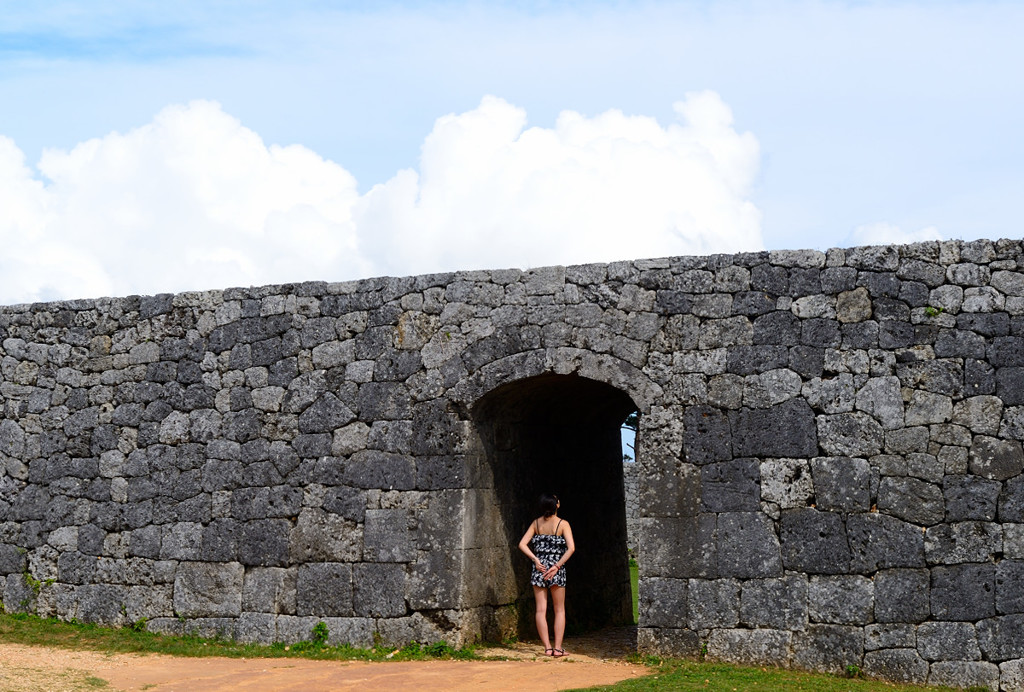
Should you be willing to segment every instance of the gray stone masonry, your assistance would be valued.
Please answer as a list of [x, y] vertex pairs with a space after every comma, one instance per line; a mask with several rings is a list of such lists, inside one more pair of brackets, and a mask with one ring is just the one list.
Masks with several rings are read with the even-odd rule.
[[[5, 609], [114, 625], [143, 621], [154, 631], [226, 636], [249, 642], [300, 641], [323, 619], [334, 642], [468, 641], [507, 635], [530, 607], [524, 560], [515, 548], [542, 480], [560, 488], [580, 549], [568, 566], [571, 617], [601, 611], [597, 625], [622, 621], [627, 544], [640, 564], [640, 647], [651, 652], [834, 671], [853, 665], [892, 680], [1020, 691], [1024, 686], [1024, 253], [1021, 240], [980, 240], [814, 251], [774, 251], [521, 270], [495, 270], [0, 307], [0, 599]], [[622, 469], [617, 427], [632, 409], [641, 412], [635, 462]]]

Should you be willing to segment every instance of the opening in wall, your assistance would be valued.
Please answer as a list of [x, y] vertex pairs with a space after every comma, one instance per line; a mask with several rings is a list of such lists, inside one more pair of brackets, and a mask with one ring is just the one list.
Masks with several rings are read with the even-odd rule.
[[[555, 492], [562, 502], [559, 514], [572, 524], [577, 551], [567, 566], [566, 612], [569, 631], [633, 623], [633, 614], [628, 557], [621, 426], [627, 415], [638, 409], [628, 394], [610, 385], [574, 375], [548, 374], [516, 381], [491, 391], [473, 406], [472, 417], [484, 449], [483, 471], [478, 506], [492, 508], [477, 514], [492, 525], [475, 526], [475, 543], [490, 542], [483, 552], [489, 556], [488, 569], [466, 576], [470, 579], [490, 579], [507, 587], [488, 592], [499, 601], [487, 605], [518, 605], [519, 636], [534, 639], [532, 590], [529, 584], [530, 565], [517, 548], [518, 541], [536, 514], [536, 502], [540, 492]], [[482, 593], [488, 590], [481, 588], [468, 591]]]

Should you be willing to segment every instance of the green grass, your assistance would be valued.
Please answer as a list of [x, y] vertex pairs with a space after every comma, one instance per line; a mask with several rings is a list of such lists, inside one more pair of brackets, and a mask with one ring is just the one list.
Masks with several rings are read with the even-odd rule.
[[632, 594], [633, 624], [638, 624], [639, 605], [638, 600], [638, 565], [635, 559], [630, 556], [629, 561], [630, 578]]
[[685, 692], [689, 691], [712, 692], [833, 692], [896, 692], [953, 691], [949, 688], [902, 685], [872, 680], [850, 678], [765, 667], [744, 667], [719, 663], [706, 663], [650, 658], [641, 660], [651, 666], [652, 674], [611, 685], [586, 688], [591, 691], [638, 692]]
[[157, 653], [187, 657], [221, 656], [235, 658], [283, 658], [292, 657], [328, 660], [402, 661], [437, 659], [472, 659], [477, 657], [472, 647], [455, 649], [442, 642], [431, 644], [410, 643], [400, 648], [380, 645], [367, 649], [347, 645], [331, 646], [326, 644], [327, 632], [319, 626], [310, 632], [310, 640], [291, 645], [279, 644], [269, 645], [243, 644], [228, 640], [161, 635], [148, 632], [140, 627], [112, 628], [80, 623], [71, 623], [24, 614], [0, 614], [0, 641], [23, 644], [76, 649], [98, 650], [113, 653]]

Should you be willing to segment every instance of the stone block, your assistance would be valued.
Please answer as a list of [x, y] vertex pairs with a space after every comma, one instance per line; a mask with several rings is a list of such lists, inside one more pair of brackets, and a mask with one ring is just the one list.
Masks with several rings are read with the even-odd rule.
[[641, 627], [638, 631], [638, 650], [646, 654], [653, 655], [696, 659], [700, 655], [702, 646], [697, 632], [682, 628], [659, 628]]
[[781, 518], [780, 541], [783, 564], [786, 569], [800, 571], [812, 574], [841, 574], [848, 570], [851, 558], [847, 537], [846, 528], [840, 515], [810, 508], [783, 510]]
[[756, 511], [759, 507], [759, 463], [753, 459], [738, 459], [731, 461], [712, 463], [701, 468], [701, 480], [702, 510], [706, 512], [733, 512]]
[[840, 673], [844, 672], [848, 666], [862, 667], [864, 652], [863, 628], [858, 627], [822, 624], [809, 625], [805, 631], [793, 633], [793, 654], [792, 663], [794, 667], [821, 672]]
[[853, 376], [848, 373], [842, 373], [837, 376], [825, 379], [815, 377], [803, 385], [802, 394], [812, 408], [828, 414], [844, 413], [852, 411], [855, 405], [857, 390], [854, 384]]
[[955, 621], [975, 621], [995, 615], [995, 564], [964, 564], [960, 565], [934, 567], [931, 571], [931, 590], [930, 594], [932, 615], [935, 619]]
[[809, 582], [805, 576], [792, 574], [779, 578], [746, 580], [742, 584], [740, 610], [740, 620], [742, 625], [787, 630], [801, 630], [806, 627], [808, 620], [807, 594]]
[[971, 475], [946, 475], [943, 480], [943, 492], [946, 508], [946, 521], [965, 521], [969, 520], [992, 521], [996, 518], [998, 497], [1002, 486], [998, 481], [988, 480]]
[[942, 491], [937, 485], [913, 478], [888, 477], [880, 479], [877, 504], [879, 510], [913, 523], [926, 526], [936, 524], [943, 520], [945, 513], [944, 501]]
[[646, 516], [653, 517], [669, 517], [696, 516], [701, 510], [701, 467], [691, 464], [680, 462], [677, 458], [659, 455], [649, 461], [639, 475], [639, 500], [638, 507], [644, 507]]
[[857, 391], [855, 407], [873, 416], [882, 426], [886, 430], [892, 430], [900, 428], [904, 425], [904, 407], [899, 379], [893, 376], [871, 378]]
[[998, 431], [1003, 412], [1003, 403], [998, 397], [985, 395], [981, 396], [974, 396], [960, 401], [954, 406], [952, 422], [967, 427], [975, 434], [996, 435]]
[[814, 498], [814, 489], [809, 461], [801, 459], [771, 459], [760, 462], [760, 492], [761, 500], [775, 503], [783, 509], [808, 506]]
[[808, 614], [812, 622], [847, 625], [864, 625], [872, 620], [874, 605], [874, 583], [866, 577], [855, 575], [838, 575], [834, 576], [811, 576], [808, 586]]
[[318, 617], [331, 616], [349, 617], [354, 615], [353, 604], [352, 565], [343, 563], [310, 563], [299, 566], [296, 581], [296, 613], [300, 616], [314, 616]]
[[865, 651], [873, 651], [883, 649], [916, 648], [916, 629], [914, 625], [900, 623], [884, 624], [874, 624], [866, 626], [864, 630], [865, 636]]
[[875, 677], [890, 681], [909, 684], [922, 685], [926, 683], [929, 671], [929, 665], [912, 649], [898, 648], [880, 650], [867, 652], [864, 657], [863, 672], [870, 677]]
[[980, 688], [994, 690], [999, 688], [999, 669], [995, 664], [979, 661], [942, 661], [931, 664], [928, 680], [928, 685], [935, 685], [959, 688]]
[[782, 570], [780, 549], [772, 521], [761, 512], [731, 512], [720, 514], [717, 521], [718, 563], [718, 574], [722, 577], [733, 577], [747, 579], [781, 576]]
[[345, 519], [339, 515], [311, 508], [303, 508], [291, 529], [289, 537], [289, 560], [293, 563], [314, 562], [357, 561], [362, 558], [363, 536], [362, 527]]
[[890, 569], [877, 572], [874, 578], [874, 616], [876, 621], [886, 623], [915, 623], [925, 621], [930, 615], [930, 596], [929, 592], [930, 576], [927, 569]]
[[1024, 613], [1024, 560], [1003, 559], [996, 566], [996, 609], [999, 614], [1009, 614]]
[[639, 603], [640, 621], [643, 627], [674, 628], [685, 627], [687, 622], [688, 579], [652, 578], [642, 578], [639, 583]]
[[970, 521], [935, 526], [928, 528], [925, 534], [925, 553], [928, 564], [956, 564], [968, 562], [988, 562], [997, 554], [1002, 554], [1002, 531], [1000, 525], [992, 522]]
[[870, 456], [881, 452], [884, 438], [883, 429], [874, 418], [864, 413], [856, 412], [831, 415], [822, 415], [817, 417], [817, 437], [821, 446], [828, 454], [838, 456]]
[[730, 411], [729, 416], [733, 439], [733, 449], [736, 456], [751, 457], [811, 457], [816, 455], [818, 448], [817, 433], [813, 413], [807, 403], [800, 399], [794, 399], [767, 409]]
[[690, 579], [688, 585], [688, 626], [694, 630], [725, 627], [735, 627], [739, 621], [740, 588], [738, 581], [731, 579], [718, 579], [714, 580]]
[[905, 425], [913, 426], [945, 423], [951, 419], [953, 407], [952, 399], [948, 396], [920, 390], [914, 390], [910, 400], [907, 404], [905, 410]]
[[647, 559], [645, 572], [651, 576], [679, 578], [699, 577], [710, 578], [717, 576], [717, 565], [716, 516], [711, 514], [703, 514], [696, 517], [670, 518], [643, 518], [638, 521], [640, 551]]
[[422, 552], [417, 562], [413, 563], [406, 582], [406, 598], [412, 610], [434, 610], [460, 607], [462, 569], [461, 554], [455, 550]]
[[1017, 406], [1024, 405], [1024, 367], [1001, 367], [996, 369], [996, 394], [1006, 406]]
[[238, 561], [248, 566], [283, 566], [288, 564], [289, 559], [292, 525], [288, 519], [265, 519], [241, 523], [237, 536]]
[[979, 644], [985, 659], [1000, 662], [1024, 657], [1024, 615], [1018, 614], [1011, 614], [984, 620], [977, 624], [977, 629]]
[[816, 505], [819, 509], [849, 512], [864, 512], [871, 508], [870, 485], [872, 476], [870, 467], [865, 460], [846, 457], [819, 457], [811, 460], [811, 466]]
[[1024, 523], [1024, 477], [1018, 477], [1006, 481], [998, 498], [998, 515], [1001, 522], [1009, 522]]
[[173, 604], [176, 613], [187, 618], [224, 617], [237, 617], [241, 611], [241, 597], [243, 584], [244, 568], [240, 563], [219, 564], [194, 562], [181, 562], [178, 567], [174, 583]]
[[371, 562], [412, 562], [416, 555], [415, 537], [411, 531], [414, 526], [409, 510], [400, 509], [380, 509], [378, 510], [366, 510], [364, 533], [364, 559]]
[[287, 644], [294, 644], [305, 641], [310, 641], [312, 636], [312, 630], [318, 623], [326, 618], [315, 616], [297, 616], [281, 615], [276, 617], [277, 641]]
[[686, 461], [695, 464], [702, 464], [732, 459], [732, 439], [727, 415], [724, 411], [708, 406], [695, 406], [687, 409], [683, 415], [684, 431], [684, 450]]
[[365, 450], [354, 454], [343, 466], [342, 482], [347, 485], [358, 488], [396, 490], [413, 490], [416, 485], [415, 463], [412, 457], [373, 450]]
[[1004, 557], [1012, 559], [1024, 559], [1024, 523], [1002, 523], [1004, 541], [1003, 539]]
[[247, 570], [244, 577], [242, 599], [242, 612], [247, 613], [261, 613], [295, 615], [296, 568], [256, 567]]
[[267, 613], [256, 613], [242, 612], [236, 622], [234, 628], [234, 636], [236, 641], [243, 643], [251, 643], [267, 645], [275, 643], [277, 635], [277, 616]]
[[921, 656], [930, 661], [938, 661], [961, 660], [966, 661], [979, 660], [981, 656], [974, 625], [966, 622], [924, 622], [917, 627], [917, 649]]
[[371, 617], [395, 617], [406, 614], [406, 604], [404, 596], [405, 567], [399, 564], [371, 564], [363, 563], [352, 566], [352, 604], [355, 615]]
[[712, 632], [707, 645], [707, 656], [713, 660], [724, 661], [744, 665], [767, 665], [784, 667], [789, 664], [792, 634], [787, 631], [768, 629], [717, 629]]
[[988, 479], [1003, 481], [1018, 475], [1024, 470], [1024, 450], [1020, 441], [1012, 440], [1004, 440], [979, 434], [974, 439], [970, 449], [969, 463], [971, 472]]

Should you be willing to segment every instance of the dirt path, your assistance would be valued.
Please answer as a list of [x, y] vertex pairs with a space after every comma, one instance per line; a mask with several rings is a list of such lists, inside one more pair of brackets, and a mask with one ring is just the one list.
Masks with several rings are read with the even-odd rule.
[[381, 663], [314, 661], [299, 659], [271, 659], [181, 658], [157, 655], [113, 654], [91, 651], [74, 651], [0, 643], [0, 689], [5, 692], [70, 691], [102, 689], [131, 691], [184, 692], [271, 690], [352, 690], [393, 692], [459, 690], [475, 691], [524, 690], [550, 691], [610, 683], [645, 674], [645, 668], [625, 662], [620, 656], [629, 649], [629, 632], [615, 631], [566, 642], [571, 655], [559, 660], [544, 657], [538, 644], [524, 643], [505, 648], [480, 651], [483, 656], [499, 656], [512, 660], [391, 662]]

